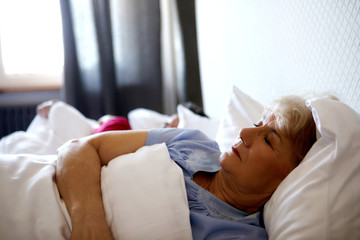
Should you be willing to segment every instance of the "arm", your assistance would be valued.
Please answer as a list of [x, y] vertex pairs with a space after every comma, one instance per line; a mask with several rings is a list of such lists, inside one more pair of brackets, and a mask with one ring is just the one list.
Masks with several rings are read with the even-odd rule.
[[58, 160], [56, 170], [56, 182], [60, 193], [63, 198], [72, 221], [72, 239], [111, 239], [111, 235], [109, 227], [107, 226], [102, 199], [100, 183], [100, 177], [101, 167], [106, 164], [114, 158], [120, 155], [134, 152], [145, 144], [148, 131], [115, 131], [113, 132], [107, 132], [68, 142], [58, 150]]

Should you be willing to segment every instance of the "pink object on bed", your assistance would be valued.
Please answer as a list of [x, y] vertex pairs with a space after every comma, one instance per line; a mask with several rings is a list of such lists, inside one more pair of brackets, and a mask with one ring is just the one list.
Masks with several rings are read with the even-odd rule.
[[130, 125], [128, 121], [125, 117], [114, 117], [114, 118], [107, 121], [102, 124], [97, 128], [94, 130], [94, 134], [97, 133], [108, 131], [119, 130], [129, 130], [131, 129]]

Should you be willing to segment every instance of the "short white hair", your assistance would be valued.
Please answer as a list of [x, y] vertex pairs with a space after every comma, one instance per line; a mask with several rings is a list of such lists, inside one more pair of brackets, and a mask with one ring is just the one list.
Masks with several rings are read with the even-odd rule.
[[265, 108], [263, 115], [263, 119], [267, 119], [272, 118], [275, 120], [275, 127], [280, 131], [292, 142], [295, 153], [296, 161], [296, 166], [300, 163], [310, 149], [313, 144], [316, 140], [316, 128], [315, 123], [313, 119], [311, 110], [307, 107], [306, 102], [307, 98], [295, 95], [290, 95], [288, 96], [284, 96], [278, 99], [274, 100], [270, 106]]

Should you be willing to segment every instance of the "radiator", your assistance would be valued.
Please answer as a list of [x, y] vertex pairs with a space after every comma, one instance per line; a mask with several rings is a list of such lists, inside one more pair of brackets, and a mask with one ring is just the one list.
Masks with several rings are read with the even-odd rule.
[[13, 132], [22, 130], [26, 130], [29, 125], [34, 117], [36, 113], [36, 106], [38, 105], [25, 105], [23, 106], [11, 106], [3, 107], [5, 106], [0, 107], [0, 138], [9, 134]]

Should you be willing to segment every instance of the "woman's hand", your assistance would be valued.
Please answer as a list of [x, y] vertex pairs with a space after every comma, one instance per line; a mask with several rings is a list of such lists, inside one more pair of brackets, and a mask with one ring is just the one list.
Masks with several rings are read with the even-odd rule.
[[73, 140], [67, 143], [58, 150], [58, 159], [56, 169], [56, 182], [60, 193], [65, 203], [71, 219], [72, 225], [72, 232], [71, 239], [112, 239], [111, 233], [107, 224], [102, 199], [100, 183], [100, 173], [101, 163], [94, 147], [83, 139], [79, 140]]
[[114, 131], [90, 136], [85, 138], [69, 141], [58, 149], [58, 159], [56, 167], [56, 182], [60, 193], [65, 203], [71, 219], [72, 225], [72, 239], [112, 239], [111, 233], [106, 221], [105, 212], [102, 199], [100, 179], [101, 167], [116, 157], [123, 154], [134, 152], [145, 144], [147, 133], [146, 131]]

